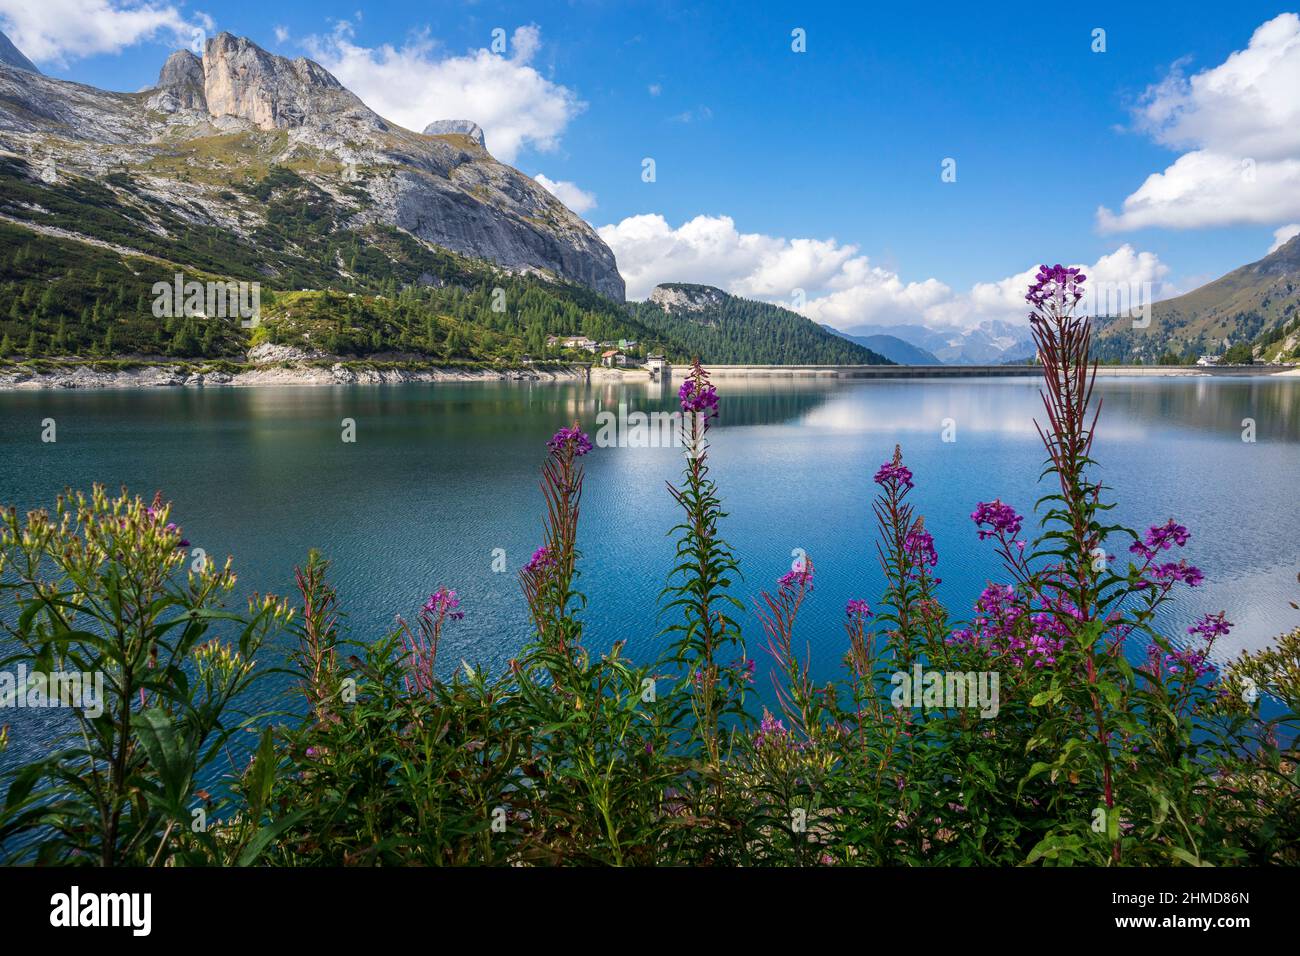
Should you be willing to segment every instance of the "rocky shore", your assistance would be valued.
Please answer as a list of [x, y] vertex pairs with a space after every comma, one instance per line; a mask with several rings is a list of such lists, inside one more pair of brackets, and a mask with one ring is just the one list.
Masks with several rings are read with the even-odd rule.
[[523, 381], [585, 381], [588, 369], [577, 366], [528, 366], [491, 368], [446, 366], [407, 359], [356, 361], [264, 344], [250, 351], [246, 362], [175, 361], [153, 358], [125, 359], [98, 361], [67, 359], [0, 366], [0, 390], [71, 389], [114, 389], [191, 387], [323, 386], [516, 380]]

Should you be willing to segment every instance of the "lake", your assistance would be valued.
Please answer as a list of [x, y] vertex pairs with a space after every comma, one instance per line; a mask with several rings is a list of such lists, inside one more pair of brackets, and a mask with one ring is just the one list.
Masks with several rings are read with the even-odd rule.
[[[526, 609], [514, 574], [540, 543], [541, 498], [537, 478], [551, 433], [577, 418], [591, 434], [602, 409], [674, 410], [676, 390], [665, 386], [502, 382], [374, 387], [0, 393], [0, 501], [24, 508], [49, 505], [64, 486], [124, 485], [146, 497], [161, 488], [191, 543], [216, 558], [233, 555], [242, 591], [290, 593], [294, 568], [314, 546], [326, 553], [353, 636], [379, 635], [399, 612], [409, 618], [440, 584], [458, 590], [465, 616], [446, 631], [440, 660], [445, 672], [466, 660], [498, 668], [527, 642]], [[720, 380], [721, 418], [713, 429], [710, 458], [729, 516], [721, 526], [747, 574], [740, 595], [747, 605], [789, 568], [797, 548], [814, 559], [817, 581], [796, 635], [811, 642], [816, 677], [837, 675], [846, 645], [841, 620], [851, 597], [877, 603], [883, 584], [874, 546], [871, 476], [899, 442], [917, 480], [912, 499], [936, 541], [943, 594], [956, 618], [964, 616], [987, 580], [1002, 580], [997, 559], [968, 518], [978, 501], [1000, 497], [1025, 514], [1045, 489], [1035, 485], [1044, 455], [1032, 420], [1043, 413], [1035, 378], [886, 381]], [[1183, 590], [1163, 623], [1178, 636], [1203, 612], [1224, 610], [1235, 625], [1218, 657], [1261, 646], [1300, 620], [1287, 601], [1299, 599], [1300, 377], [1099, 378], [1096, 392], [1104, 404], [1095, 452], [1123, 523], [1140, 529], [1174, 516], [1193, 531], [1185, 555], [1207, 575], [1203, 587]], [[680, 449], [597, 447], [588, 457], [580, 536], [587, 645], [602, 649], [620, 638], [641, 659], [661, 649], [655, 602], [670, 565], [675, 508], [665, 488], [683, 468]], [[752, 615], [746, 620], [750, 651], [765, 671], [761, 631]], [[45, 418], [57, 422], [57, 442], [40, 441]], [[356, 420], [356, 442], [340, 440], [345, 417]], [[1246, 418], [1255, 421], [1256, 442], [1241, 440]], [[497, 548], [505, 550], [507, 573], [492, 570]], [[262, 683], [268, 703], [286, 686]], [[1127, 558], [1126, 542], [1113, 541], [1111, 549]]]

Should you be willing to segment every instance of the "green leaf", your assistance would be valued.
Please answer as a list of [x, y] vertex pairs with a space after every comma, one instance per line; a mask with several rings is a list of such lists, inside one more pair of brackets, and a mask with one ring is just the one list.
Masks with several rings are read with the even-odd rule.
[[279, 835], [302, 819], [306, 815], [306, 810], [296, 810], [260, 828], [240, 854], [237, 865], [242, 866], [252, 866]]

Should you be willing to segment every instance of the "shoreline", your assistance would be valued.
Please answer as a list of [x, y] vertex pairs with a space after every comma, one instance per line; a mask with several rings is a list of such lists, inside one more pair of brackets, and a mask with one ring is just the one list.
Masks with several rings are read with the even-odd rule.
[[[0, 364], [0, 391], [182, 388], [317, 387], [331, 386], [454, 383], [498, 381], [622, 383], [648, 383], [651, 379], [646, 368], [595, 368], [579, 365], [464, 367], [413, 362], [321, 361], [292, 361], [268, 363], [236, 363], [218, 360], [184, 362], [142, 358], [71, 361], [49, 360], [33, 364]], [[1042, 370], [1036, 366], [798, 366], [715, 365], [707, 367], [713, 378], [790, 379], [809, 378], [838, 380], [1038, 377]], [[1098, 377], [1155, 377], [1300, 376], [1300, 366], [1191, 367], [1185, 366], [1098, 366]], [[689, 367], [677, 364], [670, 372], [673, 380], [685, 378]]]
[[327, 362], [239, 363], [216, 361], [173, 362], [142, 359], [73, 362], [50, 361], [42, 366], [0, 365], [0, 391], [186, 388], [235, 388], [301, 386], [313, 387], [421, 383], [457, 383], [481, 381], [585, 381], [587, 369], [580, 366], [503, 366], [496, 369], [413, 363]]

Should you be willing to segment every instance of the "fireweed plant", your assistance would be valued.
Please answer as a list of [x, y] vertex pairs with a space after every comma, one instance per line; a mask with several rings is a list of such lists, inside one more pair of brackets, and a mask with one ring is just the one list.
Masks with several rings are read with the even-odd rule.
[[[552, 436], [541, 472], [542, 540], [519, 576], [531, 619], [532, 639], [499, 675], [468, 662], [440, 662], [442, 637], [473, 609], [443, 585], [380, 638], [348, 638], [325, 558], [313, 551], [297, 571], [298, 609], [261, 597], [240, 615], [221, 608], [234, 573], [190, 558], [162, 500], [69, 496], [21, 521], [11, 509], [0, 522], [0, 623], [7, 635], [1, 669], [103, 671], [108, 689], [102, 715], [71, 709], [69, 738], [49, 755], [7, 771], [0, 817], [0, 855], [13, 862], [114, 865], [1199, 865], [1300, 863], [1300, 775], [1295, 744], [1300, 706], [1300, 628], [1216, 671], [1210, 651], [1231, 626], [1222, 613], [1205, 615], [1175, 642], [1156, 625], [1175, 588], [1198, 587], [1204, 576], [1180, 554], [1191, 532], [1171, 518], [1138, 533], [1107, 522], [1111, 508], [1091, 454], [1101, 404], [1093, 402], [1089, 323], [1074, 314], [1086, 277], [1057, 265], [1041, 269], [1027, 296], [1043, 371], [1044, 494], [1028, 519], [1000, 499], [972, 503], [971, 521], [1002, 567], [965, 620], [954, 620], [937, 596], [941, 556], [909, 498], [918, 481], [899, 449], [873, 473], [876, 556], [887, 584], [873, 604], [859, 595], [844, 607], [844, 679], [817, 686], [798, 614], [817, 594], [813, 561], [805, 556], [754, 604], [772, 685], [772, 710], [751, 705], [756, 668], [742, 635], [738, 561], [720, 532], [726, 514], [709, 466], [709, 429], [719, 414], [719, 395], [697, 360], [680, 388], [684, 473], [668, 490], [680, 510], [673, 562], [660, 598], [661, 655], [648, 666], [627, 659], [621, 641], [599, 654], [584, 645], [578, 515], [590, 442], [577, 422]], [[276, 632], [291, 639], [287, 666], [303, 696], [290, 712], [242, 713], [237, 700], [268, 668], [253, 667], [259, 648]], [[919, 673], [998, 675], [997, 709], [986, 712], [925, 693], [899, 705], [900, 679]]]

